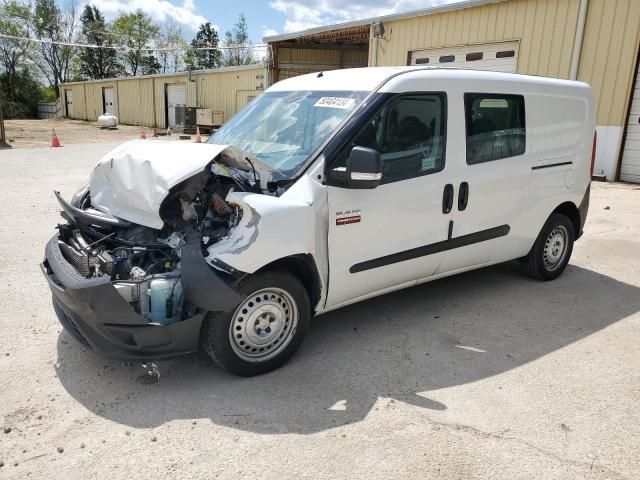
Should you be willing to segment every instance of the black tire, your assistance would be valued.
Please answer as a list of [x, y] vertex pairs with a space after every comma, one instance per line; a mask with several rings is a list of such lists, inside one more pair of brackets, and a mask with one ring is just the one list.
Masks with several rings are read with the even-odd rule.
[[[533, 246], [527, 256], [519, 259], [522, 271], [530, 277], [543, 281], [548, 281], [557, 278], [565, 269], [570, 259], [572, 253], [575, 236], [575, 230], [572, 221], [563, 214], [553, 213], [547, 220], [540, 232]], [[550, 240], [550, 235], [555, 231], [566, 232], [566, 245], [561, 258], [555, 264], [550, 265], [548, 260], [545, 262], [545, 248], [550, 248], [547, 244]]]
[[[311, 320], [311, 307], [308, 293], [296, 276], [284, 271], [267, 271], [250, 276], [240, 284], [238, 288], [246, 297], [232, 312], [224, 314], [220, 313], [211, 313], [206, 317], [201, 334], [201, 343], [204, 349], [216, 364], [234, 374], [247, 377], [267, 373], [279, 367], [288, 361], [298, 350], [303, 340]], [[278, 349], [277, 354], [271, 358], [249, 361], [234, 350], [247, 347], [240, 347], [236, 341], [230, 338], [236, 331], [230, 332], [232, 321], [238, 327], [238, 319], [242, 319], [241, 307], [245, 307], [253, 294], [270, 288], [285, 292], [295, 303], [297, 310], [297, 325], [293, 326], [293, 320], [287, 331], [281, 331], [288, 343], [285, 348], [277, 345], [278, 339], [275, 339], [276, 344], [271, 346]], [[270, 301], [265, 298], [264, 306]], [[249, 321], [244, 323], [249, 329]], [[289, 306], [293, 315], [294, 308]], [[251, 355], [250, 350], [246, 355]], [[274, 303], [274, 307], [280, 307]]]

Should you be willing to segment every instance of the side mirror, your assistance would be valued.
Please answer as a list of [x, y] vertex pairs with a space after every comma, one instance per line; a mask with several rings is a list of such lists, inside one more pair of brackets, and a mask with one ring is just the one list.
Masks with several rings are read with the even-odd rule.
[[380, 183], [382, 179], [382, 160], [379, 152], [373, 149], [357, 146], [352, 149], [346, 162], [346, 183], [349, 188], [358, 189], [372, 189], [377, 187]]

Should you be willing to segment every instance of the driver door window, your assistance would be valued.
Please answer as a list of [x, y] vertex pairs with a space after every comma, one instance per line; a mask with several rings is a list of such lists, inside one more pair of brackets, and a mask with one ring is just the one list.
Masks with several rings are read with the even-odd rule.
[[349, 151], [355, 146], [361, 146], [377, 150], [381, 154], [383, 170], [382, 183], [388, 183], [438, 172], [444, 168], [446, 135], [446, 95], [439, 93], [413, 94], [398, 96], [390, 100], [356, 136], [340, 160], [339, 166], [345, 161]]

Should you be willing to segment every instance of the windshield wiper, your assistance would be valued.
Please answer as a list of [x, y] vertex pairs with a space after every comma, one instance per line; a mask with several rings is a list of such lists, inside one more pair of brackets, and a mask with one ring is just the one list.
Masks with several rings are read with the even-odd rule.
[[259, 186], [260, 185], [259, 181], [254, 164], [253, 163], [249, 158], [250, 157], [245, 157], [245, 160], [248, 162], [252, 169], [253, 173], [254, 181], [255, 185]]
[[280, 180], [276, 180], [267, 182], [267, 190], [270, 192], [276, 192], [278, 188], [286, 188], [295, 183], [296, 179], [278, 179]]

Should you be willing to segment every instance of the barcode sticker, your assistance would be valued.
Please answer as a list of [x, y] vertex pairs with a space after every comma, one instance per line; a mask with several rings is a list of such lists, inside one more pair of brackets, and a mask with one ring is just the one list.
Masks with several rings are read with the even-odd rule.
[[347, 109], [353, 108], [355, 104], [355, 99], [351, 98], [337, 97], [322, 97], [313, 105], [316, 107]]
[[423, 158], [422, 161], [422, 171], [433, 170], [436, 166], [436, 159], [434, 158]]

